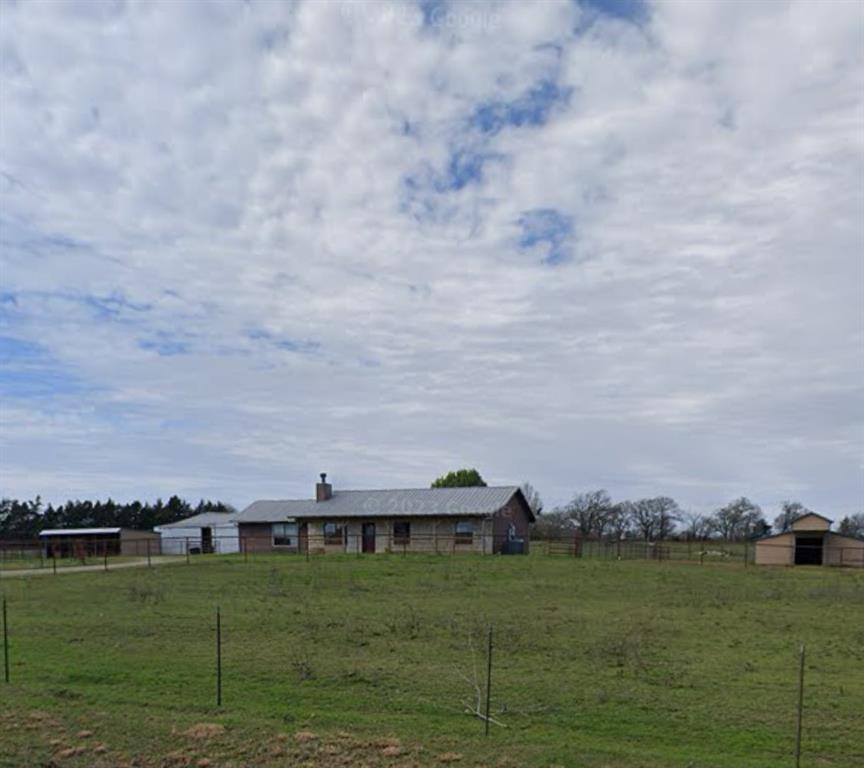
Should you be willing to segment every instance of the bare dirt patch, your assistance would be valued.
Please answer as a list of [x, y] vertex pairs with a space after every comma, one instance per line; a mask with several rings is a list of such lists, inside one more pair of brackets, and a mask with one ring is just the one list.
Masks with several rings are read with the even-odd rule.
[[215, 723], [200, 723], [194, 725], [182, 732], [183, 736], [194, 739], [207, 739], [221, 735], [226, 731], [223, 725]]

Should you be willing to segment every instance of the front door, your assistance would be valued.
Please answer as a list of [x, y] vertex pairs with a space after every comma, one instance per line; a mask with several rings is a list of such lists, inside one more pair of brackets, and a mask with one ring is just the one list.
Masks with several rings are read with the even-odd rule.
[[362, 528], [362, 553], [375, 553], [375, 523], [363, 523]]

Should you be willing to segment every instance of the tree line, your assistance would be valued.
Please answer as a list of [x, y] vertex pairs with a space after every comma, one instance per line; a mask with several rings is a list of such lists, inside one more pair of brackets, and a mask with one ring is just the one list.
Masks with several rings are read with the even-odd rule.
[[41, 530], [48, 528], [77, 528], [120, 527], [138, 530], [151, 530], [156, 526], [172, 523], [203, 512], [233, 512], [233, 507], [218, 501], [200, 500], [195, 506], [173, 494], [166, 503], [158, 498], [155, 503], [135, 501], [126, 503], [117, 503], [110, 499], [106, 501], [72, 500], [58, 506], [44, 505], [40, 498], [22, 501], [6, 498], [0, 500], [0, 540], [22, 540], [36, 538]]
[[[674, 499], [664, 496], [614, 502], [604, 489], [576, 494], [568, 504], [545, 513], [539, 494], [528, 482], [521, 487], [537, 518], [533, 534], [540, 537], [556, 537], [578, 533], [587, 538], [663, 540], [674, 537], [696, 540], [716, 539], [737, 540], [790, 530], [793, 520], [812, 511], [796, 500], [782, 502], [780, 514], [769, 524], [759, 506], [745, 497], [738, 498], [709, 514], [694, 513], [682, 509]], [[38, 496], [35, 500], [0, 499], [0, 540], [33, 539], [45, 528], [121, 527], [137, 530], [147, 530], [205, 512], [233, 512], [233, 507], [220, 501], [200, 500], [195, 506], [173, 494], [167, 501], [117, 503], [110, 499], [106, 501], [71, 500], [59, 506], [45, 505]], [[847, 516], [840, 521], [836, 530], [843, 535], [864, 538], [864, 512]], [[433, 487], [485, 485], [479, 474], [464, 476], [462, 471], [438, 479]]]
[[[812, 511], [796, 500], [782, 502], [780, 514], [769, 524], [760, 506], [746, 497], [736, 499], [708, 514], [686, 511], [672, 498], [664, 496], [614, 502], [604, 489], [576, 494], [569, 503], [544, 514], [535, 490], [527, 483], [523, 488], [536, 514], [540, 510], [535, 527], [535, 535], [553, 537], [577, 533], [587, 538], [663, 540], [676, 537], [694, 540], [720, 539], [728, 541], [740, 540], [789, 531], [794, 520]], [[839, 534], [864, 538], [864, 512], [847, 516], [836, 527]]]
[[[533, 534], [538, 537], [559, 537], [577, 533], [586, 538], [613, 539], [637, 538], [650, 541], [679, 537], [692, 540], [721, 539], [729, 542], [789, 531], [794, 520], [813, 512], [798, 501], [783, 501], [780, 513], [770, 525], [759, 505], [742, 496], [708, 514], [684, 511], [672, 497], [663, 496], [614, 502], [606, 490], [597, 490], [576, 494], [569, 503], [546, 514], [539, 493], [528, 481], [521, 485], [522, 492], [536, 519]], [[432, 483], [431, 488], [487, 486], [480, 473], [475, 468], [462, 468], [441, 476]], [[847, 516], [839, 522], [837, 533], [864, 539], [864, 512]]]

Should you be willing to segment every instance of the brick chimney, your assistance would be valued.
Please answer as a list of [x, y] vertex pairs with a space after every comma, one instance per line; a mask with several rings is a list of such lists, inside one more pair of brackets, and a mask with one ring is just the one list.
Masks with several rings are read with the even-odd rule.
[[327, 473], [320, 473], [320, 482], [316, 483], [316, 502], [320, 502], [328, 500], [332, 498], [332, 485], [326, 482]]

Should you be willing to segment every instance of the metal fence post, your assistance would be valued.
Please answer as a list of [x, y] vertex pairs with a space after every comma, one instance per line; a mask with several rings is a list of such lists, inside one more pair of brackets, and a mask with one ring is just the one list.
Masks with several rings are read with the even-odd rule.
[[186, 539], [185, 537], [185, 547], [186, 565], [190, 564], [189, 542], [188, 536]]
[[485, 705], [485, 735], [489, 736], [490, 715], [491, 693], [492, 660], [493, 642], [493, 629], [490, 623], [488, 635], [487, 670], [486, 700]]
[[52, 549], [52, 562], [53, 574], [56, 575], [57, 573], [56, 553], [57, 552]]
[[10, 682], [9, 652], [8, 629], [7, 602], [4, 595], [3, 602], [3, 629], [4, 651], [4, 676], [6, 684]]
[[108, 570], [108, 546], [107, 541], [103, 544], [103, 557], [104, 571], [107, 572]]
[[149, 537], [146, 541], [146, 548], [147, 560], [148, 568], [152, 567], [151, 558], [151, 553], [150, 540]]
[[796, 741], [795, 754], [795, 764], [796, 768], [800, 768], [802, 728], [803, 703], [804, 687], [805, 657], [805, 647], [803, 643], [800, 649], [799, 672], [798, 700], [797, 713]]
[[248, 563], [248, 547], [246, 537], [241, 537], [241, 545], [244, 559], [244, 563]]
[[221, 645], [221, 615], [219, 606], [216, 607], [216, 624], [217, 676], [217, 694], [216, 699], [217, 707], [221, 707], [222, 703], [222, 668]]

